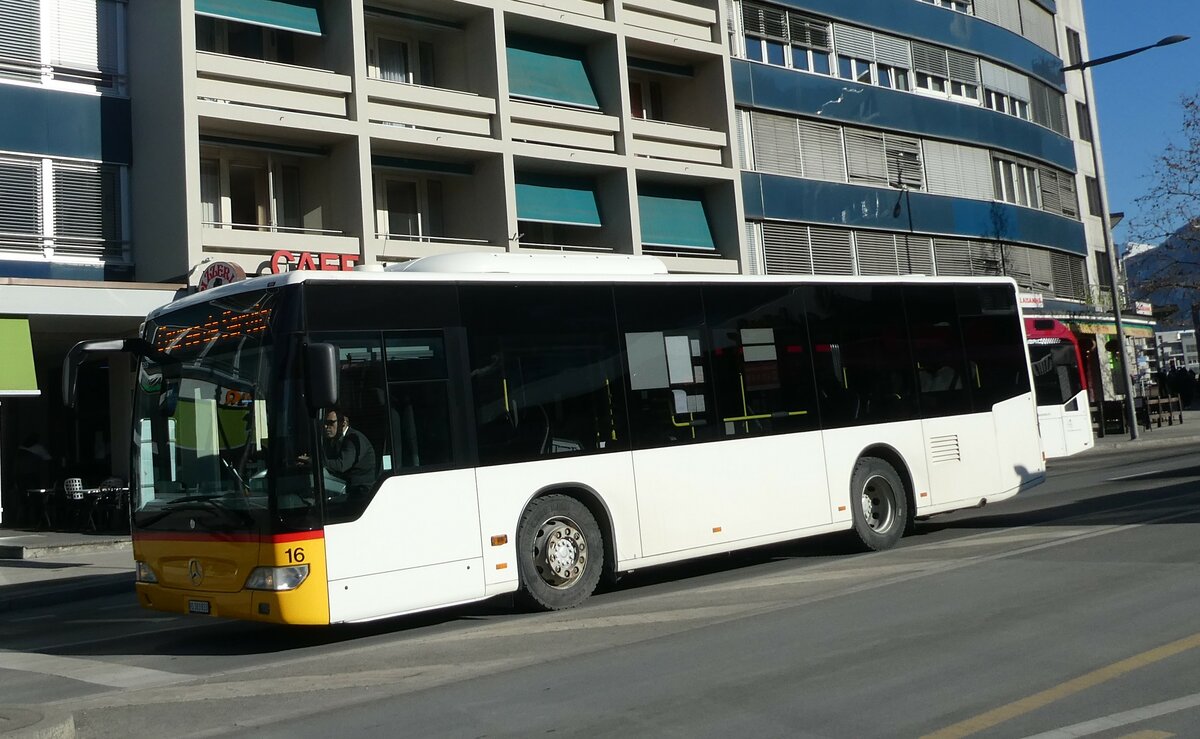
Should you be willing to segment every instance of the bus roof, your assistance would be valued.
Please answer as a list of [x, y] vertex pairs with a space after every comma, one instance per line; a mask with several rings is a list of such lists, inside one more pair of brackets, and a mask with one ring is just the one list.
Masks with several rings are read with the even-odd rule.
[[893, 276], [753, 275], [731, 274], [667, 273], [665, 264], [657, 258], [626, 255], [486, 254], [455, 253], [420, 258], [381, 269], [377, 266], [346, 271], [301, 270], [253, 277], [188, 295], [156, 309], [149, 314], [151, 318], [191, 305], [255, 290], [273, 288], [310, 282], [381, 283], [426, 282], [496, 282], [567, 283], [580, 282], [636, 283], [655, 282], [704, 284], [755, 283], [759, 284], [884, 283], [993, 283], [1017, 286], [1010, 277], [960, 277], [915, 275]]

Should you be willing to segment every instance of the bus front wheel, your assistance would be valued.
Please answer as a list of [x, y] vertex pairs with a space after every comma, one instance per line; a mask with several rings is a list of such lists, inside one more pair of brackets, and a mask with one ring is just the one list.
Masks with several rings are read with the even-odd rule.
[[583, 602], [596, 588], [603, 569], [604, 549], [601, 532], [591, 512], [579, 501], [563, 495], [550, 495], [533, 500], [522, 514], [518, 529], [518, 568], [521, 585], [521, 596], [526, 605], [541, 610], [561, 610], [576, 606]]
[[887, 461], [872, 457], [860, 458], [852, 471], [850, 498], [854, 534], [866, 549], [879, 551], [891, 548], [899, 541], [904, 532], [909, 514], [904, 485], [895, 469]]

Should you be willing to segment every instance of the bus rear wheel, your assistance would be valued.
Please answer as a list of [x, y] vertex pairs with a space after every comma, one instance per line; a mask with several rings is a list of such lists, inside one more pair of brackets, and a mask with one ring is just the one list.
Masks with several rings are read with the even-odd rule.
[[520, 596], [527, 606], [540, 610], [560, 610], [575, 607], [584, 601], [595, 589], [602, 573], [604, 562], [604, 548], [601, 532], [591, 512], [579, 501], [564, 495], [550, 495], [533, 500], [523, 513], [518, 528], [518, 569], [521, 586]]
[[886, 550], [896, 545], [904, 533], [909, 515], [907, 498], [904, 486], [897, 471], [886, 461], [873, 457], [862, 457], [855, 466], [851, 478], [850, 500], [854, 533], [864, 548], [875, 551]]

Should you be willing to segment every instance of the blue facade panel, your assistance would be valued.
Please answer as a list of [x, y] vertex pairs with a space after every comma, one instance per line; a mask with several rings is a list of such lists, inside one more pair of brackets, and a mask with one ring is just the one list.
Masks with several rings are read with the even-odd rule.
[[856, 84], [842, 79], [807, 73], [760, 63], [732, 60], [732, 71], [735, 102], [738, 106], [776, 111], [844, 123], [907, 133], [1000, 149], [1039, 160], [1071, 172], [1075, 171], [1074, 145], [1071, 140], [1037, 124], [980, 107], [867, 85]]
[[1061, 59], [1024, 37], [984, 20], [922, 3], [881, 0], [770, 0], [775, 3], [803, 12], [808, 12], [889, 33], [951, 47], [984, 57], [1034, 76], [1062, 91], [1065, 87]]
[[858, 228], [905, 232], [910, 229], [909, 210], [911, 206], [911, 231], [918, 234], [992, 240], [1038, 246], [1082, 256], [1088, 254], [1083, 224], [1070, 218], [1005, 203], [955, 198], [911, 191], [906, 194], [898, 190], [746, 172], [741, 172], [746, 216], [750, 220], [769, 219]]
[[119, 164], [131, 164], [131, 128], [129, 99], [80, 94], [42, 88], [0, 84], [0, 150], [42, 156], [87, 159]]

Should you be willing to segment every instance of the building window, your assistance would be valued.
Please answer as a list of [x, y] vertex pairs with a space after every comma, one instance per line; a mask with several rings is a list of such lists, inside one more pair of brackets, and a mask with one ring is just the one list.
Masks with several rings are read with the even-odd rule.
[[631, 111], [634, 118], [661, 121], [666, 120], [663, 111], [663, 100], [661, 84], [656, 80], [651, 80], [646, 78], [631, 76], [629, 84], [629, 90]]
[[1089, 142], [1093, 142], [1093, 135], [1090, 117], [1090, 112], [1088, 106], [1080, 101], [1076, 101], [1076, 105], [1077, 123], [1080, 139]]
[[250, 24], [240, 23], [204, 16], [196, 16], [196, 46], [198, 51], [217, 53], [257, 60], [288, 64], [295, 63], [294, 33]]
[[378, 79], [409, 84], [417, 84], [427, 86], [434, 86], [434, 48], [432, 43], [399, 36], [392, 34], [373, 34], [373, 41], [371, 75]]
[[830, 56], [832, 49], [829, 23], [809, 16], [772, 7], [750, 3], [742, 3], [742, 11], [745, 51], [746, 58], [778, 66], [828, 75], [832, 72]]
[[873, 84], [872, 62], [847, 56], [839, 55], [838, 59], [839, 77], [857, 82], [861, 84]]
[[984, 104], [987, 108], [1029, 121], [1029, 102], [1017, 97], [993, 90], [984, 90]]
[[202, 151], [200, 164], [201, 220], [203, 226], [264, 231], [305, 231], [301, 185], [301, 166], [298, 158], [279, 154], [260, 154], [250, 150]]
[[1085, 180], [1089, 212], [1090, 215], [1098, 217], [1102, 216], [1101, 199], [1100, 187], [1097, 178], [1086, 175]]
[[993, 161], [993, 174], [996, 197], [1002, 201], [1029, 207], [1040, 208], [1039, 188], [1036, 167], [1008, 159], [996, 157]]
[[442, 191], [441, 182], [429, 179], [396, 175], [377, 176], [375, 186], [376, 214], [378, 235], [388, 237], [428, 239], [442, 236]]
[[1068, 60], [1070, 65], [1080, 64], [1083, 60], [1080, 34], [1073, 29], [1067, 27], [1066, 31], [1068, 52]]
[[971, 2], [968, 0], [921, 0], [922, 2], [966, 14], [971, 14]]

